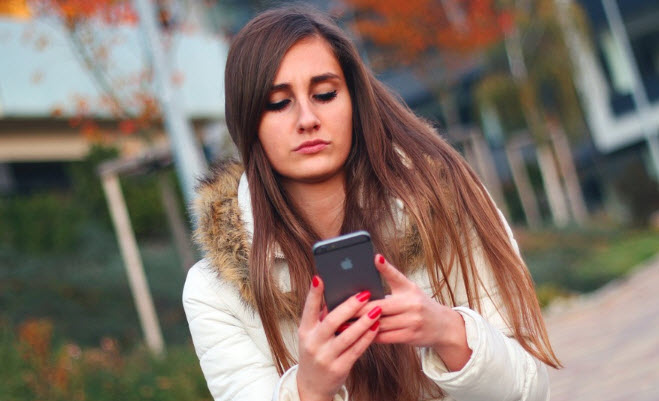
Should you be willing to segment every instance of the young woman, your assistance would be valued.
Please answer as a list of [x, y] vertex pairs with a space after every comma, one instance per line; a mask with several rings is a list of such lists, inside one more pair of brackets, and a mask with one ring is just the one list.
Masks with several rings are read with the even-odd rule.
[[[225, 162], [200, 184], [196, 210], [199, 221], [196, 238], [207, 256], [189, 271], [182, 299], [196, 351], [213, 397], [217, 400], [412, 400], [433, 399], [478, 400], [547, 400], [549, 391], [545, 365], [560, 366], [550, 346], [530, 278], [508, 226], [481, 183], [461, 157], [428, 124], [415, 115], [366, 69], [349, 39], [328, 17], [302, 7], [270, 10], [254, 18], [235, 37], [228, 56], [225, 77], [227, 125], [243, 162]], [[376, 247], [375, 263], [390, 293], [385, 299], [371, 301], [369, 292], [357, 294], [328, 313], [323, 306], [323, 281], [316, 275], [311, 249], [315, 241], [358, 230], [368, 230]]]

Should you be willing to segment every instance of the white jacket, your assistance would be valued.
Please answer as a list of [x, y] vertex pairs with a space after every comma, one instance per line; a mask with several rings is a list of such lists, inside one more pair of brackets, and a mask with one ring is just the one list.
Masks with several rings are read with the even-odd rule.
[[[259, 316], [255, 309], [248, 282], [247, 259], [253, 226], [249, 193], [246, 178], [238, 165], [223, 165], [216, 174], [201, 185], [196, 206], [200, 220], [196, 238], [206, 252], [206, 257], [191, 268], [188, 274], [183, 293], [183, 303], [196, 352], [211, 393], [215, 400], [253, 401], [266, 400], [299, 400], [296, 379], [297, 366], [292, 367], [281, 378], [277, 373]], [[460, 371], [450, 373], [432, 349], [420, 348], [423, 372], [439, 386], [447, 396], [444, 400], [512, 400], [537, 401], [550, 399], [546, 366], [526, 352], [512, 336], [512, 332], [496, 308], [497, 293], [492, 286], [493, 278], [488, 276], [488, 268], [482, 255], [475, 254], [475, 262], [484, 268], [479, 271], [490, 296], [481, 300], [481, 315], [466, 307], [467, 298], [458, 276], [451, 277], [458, 307], [454, 308], [464, 317], [468, 344], [472, 351], [470, 359]], [[285, 343], [293, 356], [297, 357], [297, 329], [293, 324], [282, 321], [282, 330]], [[279, 254], [274, 271], [284, 292], [291, 289], [285, 259]], [[418, 269], [408, 277], [430, 295], [430, 282], [424, 269]], [[349, 397], [345, 385], [333, 399], [347, 401]], [[518, 247], [508, 227], [513, 245]]]

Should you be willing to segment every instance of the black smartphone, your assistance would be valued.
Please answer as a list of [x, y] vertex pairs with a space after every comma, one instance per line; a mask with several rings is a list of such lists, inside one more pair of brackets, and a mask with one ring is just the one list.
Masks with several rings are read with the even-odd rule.
[[384, 290], [379, 272], [375, 269], [374, 260], [374, 254], [370, 234], [364, 230], [317, 242], [312, 249], [318, 274], [323, 280], [325, 301], [329, 312], [348, 298], [362, 291], [368, 290], [371, 294], [371, 299], [380, 299], [384, 297]]

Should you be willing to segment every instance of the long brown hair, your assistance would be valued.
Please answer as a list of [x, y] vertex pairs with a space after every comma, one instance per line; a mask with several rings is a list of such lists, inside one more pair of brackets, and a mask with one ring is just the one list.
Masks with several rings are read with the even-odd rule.
[[[229, 51], [225, 75], [226, 118], [229, 131], [240, 152], [249, 183], [254, 219], [254, 229], [249, 265], [252, 289], [277, 370], [281, 374], [296, 362], [283, 342], [279, 324], [283, 320], [298, 322], [311, 279], [314, 274], [311, 245], [320, 238], [287, 197], [258, 140], [258, 129], [273, 81], [283, 56], [292, 45], [305, 38], [317, 36], [327, 41], [342, 68], [353, 104], [353, 147], [346, 163], [346, 200], [342, 233], [364, 228], [371, 233], [376, 248], [405, 273], [420, 265], [425, 266], [437, 301], [454, 307], [456, 289], [446, 284], [453, 269], [458, 269], [471, 308], [480, 310], [479, 298], [491, 294], [479, 294], [481, 279], [474, 261], [474, 250], [479, 249], [488, 261], [501, 301], [500, 310], [520, 344], [531, 354], [550, 366], [559, 367], [560, 363], [551, 348], [528, 270], [514, 249], [494, 204], [475, 174], [456, 151], [427, 123], [410, 111], [404, 103], [375, 78], [362, 62], [355, 47], [340, 28], [328, 17], [308, 7], [293, 6], [266, 11], [253, 19], [236, 35]], [[354, 366], [348, 379], [349, 390], [355, 400], [417, 400], [420, 396], [439, 397], [442, 391], [423, 375], [415, 348], [405, 345], [372, 345]], [[276, 247], [280, 248], [287, 259], [291, 282], [291, 293], [282, 294], [271, 272]], [[390, 230], [402, 220], [395, 214], [394, 200], [401, 200], [408, 222], [404, 230]], [[417, 244], [403, 243], [412, 234]], [[413, 260], [413, 253], [422, 256]]]

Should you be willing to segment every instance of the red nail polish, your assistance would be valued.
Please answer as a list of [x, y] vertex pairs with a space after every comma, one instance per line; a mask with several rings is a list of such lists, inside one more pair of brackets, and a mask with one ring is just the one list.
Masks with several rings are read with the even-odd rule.
[[381, 321], [376, 321], [370, 328], [371, 331], [376, 331], [378, 329], [380, 322]]
[[346, 323], [343, 323], [337, 330], [338, 333], [340, 333], [344, 331], [345, 330], [350, 327], [350, 324]]
[[368, 314], [369, 318], [374, 319], [378, 317], [381, 313], [382, 310], [381, 307], [377, 306], [371, 310]]
[[371, 297], [371, 293], [368, 291], [363, 291], [356, 295], [356, 297], [360, 302], [364, 302], [370, 298]]
[[313, 276], [312, 283], [313, 287], [318, 287], [318, 286], [320, 282], [318, 276]]
[[380, 264], [384, 264], [385, 263], [385, 259], [384, 256], [380, 255], [378, 259], [378, 260]]

